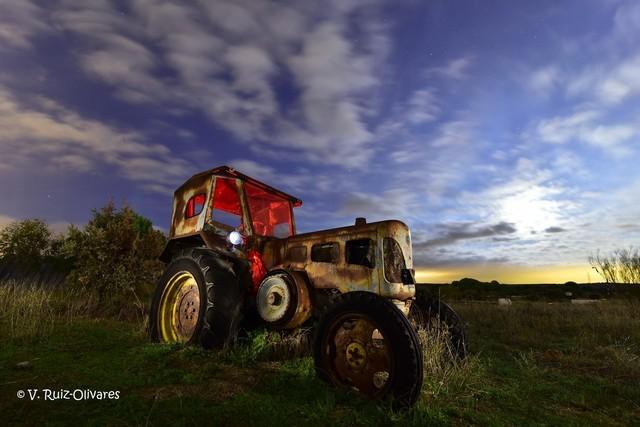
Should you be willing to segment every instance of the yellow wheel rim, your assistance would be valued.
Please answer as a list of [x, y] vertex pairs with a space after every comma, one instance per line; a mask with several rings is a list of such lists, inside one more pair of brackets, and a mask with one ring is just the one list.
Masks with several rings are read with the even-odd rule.
[[158, 319], [161, 338], [163, 342], [186, 342], [190, 341], [194, 334], [197, 325], [200, 309], [200, 297], [197, 283], [193, 275], [186, 271], [182, 271], [175, 274], [168, 282], [165, 288], [160, 302], [159, 315]]

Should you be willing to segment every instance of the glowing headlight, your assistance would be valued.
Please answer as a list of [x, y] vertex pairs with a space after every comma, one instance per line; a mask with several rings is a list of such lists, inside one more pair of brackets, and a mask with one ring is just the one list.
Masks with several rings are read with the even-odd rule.
[[229, 242], [234, 245], [239, 245], [243, 243], [243, 237], [240, 233], [236, 231], [233, 231], [229, 233], [228, 238]]

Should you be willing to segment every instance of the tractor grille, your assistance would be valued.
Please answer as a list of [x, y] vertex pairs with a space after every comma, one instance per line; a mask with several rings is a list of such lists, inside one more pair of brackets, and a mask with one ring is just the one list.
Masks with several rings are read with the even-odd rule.
[[391, 283], [402, 283], [402, 270], [406, 268], [405, 260], [400, 246], [396, 240], [392, 238], [386, 237], [383, 242], [384, 260], [384, 272], [386, 280]]

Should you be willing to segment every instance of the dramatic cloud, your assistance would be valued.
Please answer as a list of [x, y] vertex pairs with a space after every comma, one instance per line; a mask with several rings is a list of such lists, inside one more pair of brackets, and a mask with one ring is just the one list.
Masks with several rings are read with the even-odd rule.
[[139, 132], [122, 130], [82, 116], [47, 98], [34, 98], [34, 106], [26, 106], [17, 102], [16, 97], [5, 88], [0, 87], [0, 144], [3, 154], [0, 160], [0, 170], [9, 171], [15, 168], [27, 167], [37, 158], [47, 167], [58, 167], [69, 172], [90, 172], [95, 165], [105, 164], [118, 168], [118, 172], [148, 189], [164, 192], [170, 191], [189, 171], [186, 161], [175, 157], [166, 146], [148, 143]]
[[638, 136], [640, 129], [633, 124], [608, 124], [599, 112], [592, 110], [578, 112], [566, 117], [558, 117], [540, 122], [537, 128], [540, 136], [544, 142], [563, 144], [575, 142], [582, 142], [597, 146], [613, 154], [621, 155], [629, 153], [629, 147], [625, 146], [634, 138]]
[[0, 3], [0, 53], [4, 46], [18, 48], [28, 48], [32, 46], [32, 39], [36, 34], [48, 32], [50, 27], [46, 24], [45, 13], [42, 7], [35, 3], [29, 1], [11, 0], [5, 0]]
[[435, 90], [431, 88], [427, 89], [422, 89], [415, 92], [409, 101], [406, 116], [410, 123], [417, 124], [434, 121], [441, 111], [437, 104]]
[[405, 218], [411, 215], [411, 211], [416, 207], [415, 193], [408, 189], [397, 188], [384, 191], [379, 195], [374, 195], [358, 192], [354, 192], [350, 194], [344, 199], [340, 213], [344, 215], [355, 217], [366, 217], [372, 221], [393, 218]]
[[473, 58], [469, 56], [466, 56], [454, 59], [447, 63], [445, 66], [430, 68], [426, 71], [426, 76], [440, 76], [456, 80], [460, 80], [465, 78], [468, 76], [467, 72], [473, 62]]
[[432, 268], [446, 268], [452, 266], [458, 268], [468, 266], [475, 266], [488, 264], [491, 265], [496, 265], [508, 263], [510, 260], [507, 256], [497, 257], [487, 257], [476, 253], [455, 251], [450, 253], [445, 252], [435, 254], [418, 252], [414, 257], [415, 263], [421, 267]]
[[[364, 119], [368, 106], [376, 104], [366, 91], [379, 84], [378, 71], [387, 51], [386, 30], [374, 12], [376, 2], [350, 2], [347, 8], [341, 1], [327, 9], [293, 2], [286, 3], [245, 1], [188, 3], [146, 0], [136, 2], [126, 15], [112, 3], [102, 2], [98, 8], [83, 1], [65, 1], [54, 14], [54, 23], [86, 40], [79, 56], [81, 66], [90, 75], [113, 86], [117, 96], [131, 103], [169, 103], [180, 109], [188, 108], [203, 111], [212, 122], [226, 129], [260, 153], [268, 151], [277, 156], [280, 151], [301, 159], [347, 166], [359, 166], [370, 158], [372, 134]], [[292, 95], [286, 103], [281, 103], [273, 89], [277, 73], [287, 73], [291, 79], [280, 87]], [[363, 41], [357, 48], [346, 35], [351, 30], [358, 30]], [[355, 27], [347, 25], [348, 19], [357, 12], [360, 18]]]
[[545, 232], [550, 233], [559, 233], [566, 232], [567, 230], [561, 227], [553, 226], [554, 227], [549, 227], [544, 230]]
[[496, 236], [512, 234], [516, 232], [516, 228], [511, 224], [505, 222], [501, 222], [493, 225], [477, 226], [471, 223], [451, 224], [443, 224], [436, 227], [438, 231], [439, 237], [433, 239], [415, 243], [414, 247], [418, 252], [422, 249], [437, 246], [449, 245], [462, 240], [475, 239]]
[[640, 94], [640, 56], [636, 56], [611, 65], [606, 65], [586, 72], [569, 84], [568, 89], [568, 93], [575, 96], [580, 95], [589, 95], [594, 94], [598, 100], [607, 104], [617, 104], [629, 97]]

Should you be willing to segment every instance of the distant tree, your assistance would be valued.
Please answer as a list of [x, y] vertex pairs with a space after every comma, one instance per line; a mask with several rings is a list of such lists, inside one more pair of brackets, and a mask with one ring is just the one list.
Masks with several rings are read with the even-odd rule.
[[0, 231], [0, 259], [3, 261], [9, 261], [22, 266], [31, 267], [39, 265], [43, 258], [51, 253], [52, 245], [52, 234], [45, 222], [39, 219], [26, 219], [28, 220], [17, 221], [8, 225]]
[[640, 249], [631, 247], [628, 249], [619, 249], [614, 251], [608, 256], [601, 256], [599, 252], [594, 256], [589, 256], [589, 261], [594, 270], [605, 279], [607, 283], [613, 284], [617, 283], [640, 284]]
[[479, 280], [471, 278], [464, 278], [460, 280], [451, 282], [453, 285], [468, 286], [475, 286], [483, 284]]
[[500, 284], [497, 280], [493, 280], [489, 283], [491, 283], [491, 285], [500, 285]]

